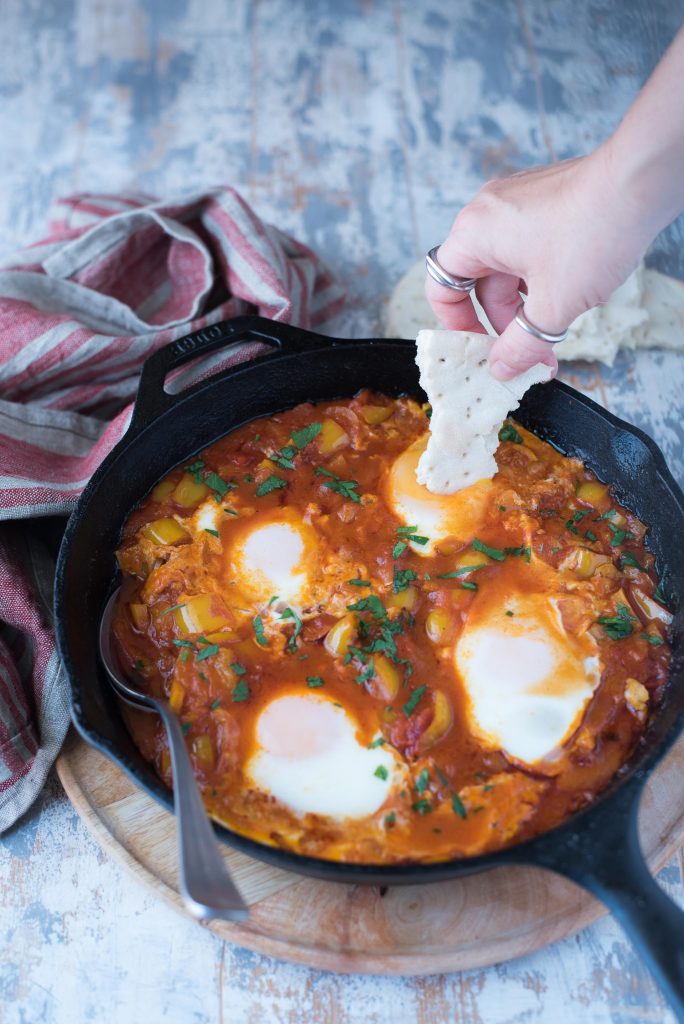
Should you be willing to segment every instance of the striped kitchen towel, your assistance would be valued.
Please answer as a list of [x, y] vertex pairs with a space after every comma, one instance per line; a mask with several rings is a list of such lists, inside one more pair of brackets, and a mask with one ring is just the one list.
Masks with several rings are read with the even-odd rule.
[[[185, 334], [234, 316], [249, 313], [323, 330], [340, 308], [344, 294], [318, 259], [307, 247], [260, 220], [233, 188], [218, 187], [210, 191], [160, 202], [146, 196], [81, 194], [61, 201], [48, 238], [0, 262], [0, 521], [0, 664], [0, 833], [9, 827], [36, 797], [65, 737], [69, 718], [67, 687], [51, 632], [51, 560], [29, 526], [15, 521], [53, 514], [69, 514], [93, 471], [127, 429], [141, 365], [154, 350]], [[204, 374], [258, 354], [264, 347], [250, 343], [227, 354], [215, 353], [178, 374], [173, 386], [179, 390]]]

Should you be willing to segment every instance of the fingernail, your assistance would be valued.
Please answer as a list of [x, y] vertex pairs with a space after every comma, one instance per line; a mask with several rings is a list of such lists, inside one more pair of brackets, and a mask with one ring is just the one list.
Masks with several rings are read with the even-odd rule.
[[516, 370], [503, 361], [499, 360], [495, 360], [490, 365], [490, 372], [494, 378], [502, 381], [512, 379], [516, 374]]

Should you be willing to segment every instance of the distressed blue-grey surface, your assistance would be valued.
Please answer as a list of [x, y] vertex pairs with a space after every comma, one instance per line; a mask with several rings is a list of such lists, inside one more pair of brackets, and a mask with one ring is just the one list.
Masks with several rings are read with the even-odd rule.
[[[0, 0], [0, 251], [6, 252], [40, 236], [53, 198], [73, 191], [136, 188], [160, 195], [225, 181], [237, 186], [260, 213], [319, 249], [345, 282], [350, 296], [338, 333], [365, 335], [379, 332], [383, 305], [400, 273], [446, 233], [456, 211], [488, 177], [587, 151], [614, 128], [684, 17], [680, 0], [464, 2], [219, 0]], [[53, 779], [42, 800], [0, 848], [0, 1024], [107, 1022], [336, 1022], [585, 1022], [628, 1024], [672, 1021], [653, 983], [611, 919], [533, 956], [500, 967], [420, 980], [336, 977], [286, 965], [228, 946], [154, 900], [98, 851]], [[611, 372], [587, 365], [569, 368], [573, 381], [656, 437], [680, 481], [684, 476], [680, 414], [684, 360], [672, 354], [622, 354]], [[683, 228], [680, 221], [657, 240], [651, 259], [660, 269], [684, 277]], [[681, 857], [676, 857], [660, 878], [667, 890], [683, 901]]]

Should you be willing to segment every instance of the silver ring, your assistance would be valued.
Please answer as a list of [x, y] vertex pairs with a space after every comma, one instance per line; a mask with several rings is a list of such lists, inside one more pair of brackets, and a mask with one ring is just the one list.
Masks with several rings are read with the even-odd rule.
[[568, 329], [556, 334], [542, 330], [530, 322], [525, 313], [524, 308], [524, 304], [522, 301], [516, 310], [515, 320], [518, 325], [529, 334], [541, 340], [551, 344], [559, 343], [565, 340], [568, 335]]
[[428, 274], [439, 284], [450, 289], [465, 293], [469, 292], [476, 286], [476, 279], [472, 278], [471, 279], [453, 276], [443, 268], [436, 259], [436, 254], [440, 247], [438, 244], [430, 250], [426, 256], [426, 269]]

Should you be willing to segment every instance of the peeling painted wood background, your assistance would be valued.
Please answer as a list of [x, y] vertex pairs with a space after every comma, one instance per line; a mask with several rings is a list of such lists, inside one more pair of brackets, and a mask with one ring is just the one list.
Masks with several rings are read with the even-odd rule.
[[[350, 298], [338, 334], [378, 334], [384, 305], [395, 281], [410, 264], [444, 236], [457, 209], [487, 178], [588, 150], [613, 129], [684, 18], [683, 0], [450, 0], [335, 0], [41, 0], [0, 0], [0, 251], [7, 252], [41, 236], [52, 199], [77, 190], [141, 189], [160, 196], [225, 181], [236, 186], [260, 214], [314, 246], [345, 281]], [[496, 967], [426, 979], [339, 977], [282, 964], [230, 946], [149, 897], [95, 846], [53, 778], [37, 805], [0, 845], [0, 1024], [107, 1022], [347, 1024], [567, 1021], [625, 1024], [673, 1021], [652, 981], [611, 918], [532, 957]], [[611, 371], [591, 365], [571, 367], [566, 377], [656, 437], [680, 482], [684, 477], [680, 395], [684, 394], [684, 359], [672, 353], [622, 354]], [[684, 227], [680, 220], [657, 240], [650, 259], [659, 269], [684, 278]], [[684, 904], [681, 854], [659, 876], [667, 891]]]

